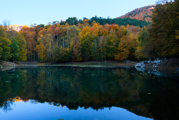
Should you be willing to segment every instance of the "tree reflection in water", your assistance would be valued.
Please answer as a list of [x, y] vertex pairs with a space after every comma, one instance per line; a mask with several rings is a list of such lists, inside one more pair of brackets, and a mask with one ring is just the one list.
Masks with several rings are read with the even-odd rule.
[[179, 118], [179, 107], [178, 100], [179, 90], [177, 78], [165, 77], [159, 77], [143, 72], [136, 71], [135, 69], [109, 68], [82, 68], [60, 67], [35, 67], [31, 68], [20, 68], [4, 72], [0, 72], [0, 106], [5, 110], [11, 110], [10, 105], [14, 102], [20, 100], [26, 101], [33, 98], [34, 102], [32, 103], [38, 102], [42, 103], [47, 102], [56, 106], [66, 106], [70, 109], [74, 109], [76, 110], [80, 107], [84, 107], [85, 110], [90, 107], [96, 110], [114, 106], [124, 108], [131, 112], [141, 116], [153, 118], [158, 119], [174, 119]]

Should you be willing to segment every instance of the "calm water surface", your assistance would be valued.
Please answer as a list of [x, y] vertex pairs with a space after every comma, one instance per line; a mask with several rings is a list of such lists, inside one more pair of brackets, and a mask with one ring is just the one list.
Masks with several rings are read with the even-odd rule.
[[158, 75], [153, 73], [136, 71], [136, 69], [112, 68], [82, 68], [60, 67], [33, 67], [31, 68], [17, 68], [12, 70], [0, 72], [0, 120], [179, 120], [179, 83], [177, 75]]

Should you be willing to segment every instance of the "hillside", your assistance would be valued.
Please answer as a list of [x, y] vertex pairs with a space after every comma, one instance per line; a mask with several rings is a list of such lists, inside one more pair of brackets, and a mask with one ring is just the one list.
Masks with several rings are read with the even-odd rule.
[[156, 5], [148, 5], [150, 6], [146, 6], [139, 8], [138, 8], [122, 16], [118, 17], [119, 18], [128, 18], [140, 20], [144, 20], [148, 22], [151, 22], [152, 11], [154, 10], [155, 6]]

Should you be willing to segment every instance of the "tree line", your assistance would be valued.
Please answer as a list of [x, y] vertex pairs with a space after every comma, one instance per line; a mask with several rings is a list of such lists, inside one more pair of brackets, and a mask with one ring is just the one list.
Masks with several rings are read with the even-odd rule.
[[[152, 20], [151, 24], [143, 21], [133, 20], [128, 18], [124, 19], [106, 19], [102, 18], [94, 17], [90, 19], [85, 18], [82, 20], [78, 20], [74, 17], [75, 18], [69, 18], [65, 21], [60, 21], [62, 22], [55, 21], [46, 25], [46, 26], [42, 24], [30, 27], [24, 26], [22, 28], [19, 32], [9, 31], [4, 26], [0, 26], [0, 61], [5, 60], [25, 61], [26, 60], [38, 60], [44, 62], [52, 61], [56, 62], [79, 61], [89, 61], [120, 60], [138, 60], [154, 58], [161, 57], [179, 57], [179, 41], [178, 43], [179, 35], [179, 29], [178, 31], [179, 23], [179, 0], [176, 0], [172, 2], [158, 3], [153, 11]], [[133, 21], [137, 21], [136, 23]]]
[[93, 60], [93, 61], [116, 60], [124, 60], [128, 58], [133, 59], [135, 56], [135, 49], [137, 37], [141, 30], [140, 26], [129, 26], [131, 25], [123, 26], [119, 26], [116, 24], [109, 24], [101, 25], [94, 21], [89, 25], [88, 19], [84, 19], [82, 24], [78, 23], [78, 25], [70, 25], [67, 23], [64, 25], [59, 24], [51, 25], [44, 26], [44, 28], [36, 26], [29, 28], [25, 26], [19, 32], [23, 35], [27, 42], [27, 60], [34, 60], [38, 59], [41, 61], [53, 61], [57, 62], [74, 61], [89, 61]]

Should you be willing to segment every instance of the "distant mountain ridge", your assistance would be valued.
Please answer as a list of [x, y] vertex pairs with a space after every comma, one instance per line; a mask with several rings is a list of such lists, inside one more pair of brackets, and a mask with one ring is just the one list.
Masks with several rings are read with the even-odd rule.
[[[24, 25], [21, 25], [14, 24], [7, 26], [10, 28], [8, 29], [12, 29], [18, 32], [19, 32]], [[29, 27], [29, 26], [28, 25], [28, 27]]]
[[154, 9], [156, 5], [148, 5], [150, 6], [146, 6], [139, 8], [138, 8], [122, 16], [116, 18], [128, 18], [140, 20], [144, 20], [148, 22], [151, 22], [152, 14], [154, 12], [152, 12]]

